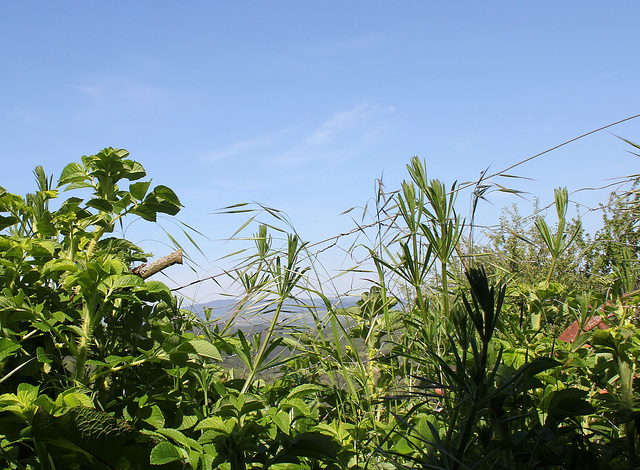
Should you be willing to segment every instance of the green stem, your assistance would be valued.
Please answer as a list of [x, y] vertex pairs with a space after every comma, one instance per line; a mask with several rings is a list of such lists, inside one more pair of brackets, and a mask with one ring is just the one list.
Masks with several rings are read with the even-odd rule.
[[76, 361], [75, 366], [75, 377], [77, 381], [84, 383], [87, 379], [86, 375], [85, 366], [87, 355], [88, 346], [93, 333], [95, 318], [96, 302], [95, 298], [97, 294], [94, 292], [89, 300], [84, 302], [81, 331], [81, 335], [78, 341], [77, 353], [75, 357]]
[[257, 373], [260, 366], [264, 359], [263, 356], [275, 331], [280, 313], [283, 307], [284, 299], [280, 298], [269, 327], [265, 336], [262, 341], [251, 370], [248, 377], [247, 377], [240, 393], [243, 394], [247, 392]]
[[444, 259], [441, 261], [442, 277], [443, 299], [443, 303], [444, 315], [447, 319], [449, 315], [449, 296], [448, 291], [447, 268], [447, 263]]
[[40, 465], [41, 465], [41, 469], [46, 470], [52, 470], [49, 459], [49, 454], [44, 443], [36, 441], [34, 442]]
[[554, 271], [557, 259], [558, 258], [554, 257], [552, 259], [551, 265], [548, 272], [546, 279], [546, 280], [547, 285], [550, 281], [553, 271]]

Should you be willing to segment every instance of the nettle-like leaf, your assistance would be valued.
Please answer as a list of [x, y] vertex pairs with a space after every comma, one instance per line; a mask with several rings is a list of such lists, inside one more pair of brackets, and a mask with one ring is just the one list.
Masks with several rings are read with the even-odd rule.
[[156, 221], [157, 213], [165, 213], [171, 215], [175, 215], [179, 212], [182, 205], [179, 199], [171, 189], [165, 186], [159, 185], [145, 197], [143, 202], [133, 207], [129, 212], [140, 216], [144, 219], [150, 221]]
[[169, 442], [163, 441], [156, 445], [152, 450], [150, 456], [150, 463], [153, 465], [161, 465], [179, 460], [181, 460], [183, 457], [182, 453], [179, 448]]
[[104, 212], [113, 212], [113, 206], [110, 202], [105, 199], [101, 198], [94, 198], [87, 202], [86, 205]]
[[19, 222], [19, 218], [12, 216], [1, 216], [0, 214], [0, 230], [4, 230], [6, 228], [14, 225]]
[[145, 196], [152, 181], [147, 182], [139, 182], [131, 184], [129, 188], [130, 193], [132, 197], [139, 201], [144, 199]]
[[554, 392], [548, 407], [549, 416], [559, 421], [565, 418], [587, 415], [595, 411], [594, 407], [585, 399], [589, 393], [585, 390], [570, 388], [566, 388]]
[[201, 339], [194, 339], [189, 341], [189, 344], [194, 348], [195, 352], [201, 356], [218, 360], [218, 361], [222, 361], [222, 357], [219, 351], [213, 344], [208, 341]]
[[144, 435], [125, 422], [112, 417], [108, 413], [78, 405], [60, 416], [52, 416], [40, 408], [34, 418], [31, 433], [36, 442], [45, 444], [50, 456], [58, 468], [130, 469], [143, 469], [150, 468], [150, 455], [155, 443], [153, 439]]
[[17, 350], [21, 349], [21, 345], [8, 338], [0, 338], [0, 362], [9, 357], [13, 355], [11, 354]]
[[[63, 170], [60, 177], [58, 182], [58, 186], [60, 186], [71, 183], [79, 183], [83, 181], [88, 178], [87, 170], [80, 164], [75, 162], [73, 163], [69, 163]], [[74, 188], [67, 187], [65, 190], [73, 189]]]
[[66, 259], [62, 259], [58, 258], [49, 261], [43, 266], [42, 271], [42, 276], [50, 276], [52, 273], [60, 271], [67, 272], [77, 272], [79, 269], [73, 261]]
[[136, 275], [132, 274], [119, 274], [117, 275], [111, 276], [104, 282], [112, 289], [128, 288], [137, 287], [144, 287], [145, 283], [143, 279]]

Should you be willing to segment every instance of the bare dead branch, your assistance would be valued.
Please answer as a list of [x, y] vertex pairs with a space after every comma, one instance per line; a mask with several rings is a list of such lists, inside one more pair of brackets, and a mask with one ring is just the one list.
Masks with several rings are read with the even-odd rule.
[[149, 264], [144, 264], [134, 269], [132, 273], [136, 274], [145, 279], [175, 264], [182, 264], [183, 262], [182, 250], [180, 249], [166, 256], [160, 258]]

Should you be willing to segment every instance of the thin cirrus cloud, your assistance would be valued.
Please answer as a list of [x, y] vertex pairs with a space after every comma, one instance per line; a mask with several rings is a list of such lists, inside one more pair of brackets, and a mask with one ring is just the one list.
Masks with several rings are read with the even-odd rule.
[[224, 148], [210, 152], [201, 158], [202, 160], [211, 162], [223, 160], [238, 156], [261, 149], [267, 149], [275, 145], [285, 136], [295, 130], [295, 127], [291, 127], [284, 130], [239, 141], [233, 143]]
[[377, 113], [378, 111], [365, 103], [351, 109], [336, 113], [332, 118], [324, 122], [311, 134], [307, 140], [307, 144], [314, 146], [326, 144], [330, 142], [344, 132], [357, 127]]
[[[324, 158], [341, 159], [347, 158], [348, 154], [353, 154], [359, 152], [374, 140], [375, 136], [385, 129], [384, 117], [393, 111], [392, 107], [383, 108], [365, 103], [352, 108], [335, 113], [332, 117], [324, 121], [311, 132], [297, 145], [268, 160], [268, 164], [285, 168], [292, 168]], [[334, 146], [340, 142], [340, 149]]]
[[[292, 168], [326, 157], [337, 158], [349, 152], [353, 152], [367, 145], [385, 126], [384, 117], [395, 109], [391, 107], [384, 108], [365, 103], [354, 107], [338, 112], [318, 125], [307, 133], [301, 132], [302, 126], [293, 126], [281, 131], [235, 142], [221, 149], [212, 151], [202, 157], [202, 160], [210, 162], [225, 160], [234, 157], [251, 156], [248, 154], [269, 153], [277, 155], [263, 160], [268, 167]], [[291, 145], [282, 144], [286, 138], [294, 144]], [[341, 143], [340, 149], [335, 147], [335, 143]]]

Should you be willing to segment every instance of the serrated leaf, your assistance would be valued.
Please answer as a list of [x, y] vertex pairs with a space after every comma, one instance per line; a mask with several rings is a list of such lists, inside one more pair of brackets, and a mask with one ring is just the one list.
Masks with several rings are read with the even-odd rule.
[[6, 216], [0, 216], [0, 230], [2, 230], [15, 224], [20, 220], [15, 217], [11, 216], [4, 217]]
[[42, 271], [42, 276], [47, 276], [53, 272], [61, 271], [78, 272], [78, 267], [71, 260], [63, 259], [54, 259], [49, 261], [43, 266]]
[[168, 186], [160, 185], [154, 188], [153, 193], [160, 199], [162, 199], [178, 206], [182, 206], [181, 202], [175, 193]]
[[150, 453], [154, 443], [152, 439], [143, 435], [123, 421], [116, 419], [105, 412], [81, 406], [72, 408], [62, 416], [51, 416], [40, 407], [34, 418], [31, 433], [34, 439], [47, 445], [47, 449], [57, 468], [143, 468], [148, 465]]
[[289, 434], [291, 422], [290, 421], [290, 417], [288, 413], [284, 411], [280, 411], [270, 416], [273, 421], [280, 430], [286, 434]]
[[20, 344], [15, 343], [9, 339], [5, 338], [0, 338], [0, 362], [6, 358], [11, 355], [15, 351], [21, 348]]
[[293, 388], [287, 395], [288, 398], [300, 397], [304, 397], [316, 393], [323, 391], [323, 387], [313, 384], [303, 384]]
[[170, 290], [163, 282], [159, 281], [146, 281], [145, 285], [145, 289], [150, 293], [165, 293], [169, 295], [171, 295], [171, 291]]
[[144, 421], [152, 425], [157, 429], [163, 428], [165, 424], [165, 420], [163, 415], [160, 409], [157, 405], [152, 405], [150, 416], [144, 419]]
[[147, 193], [149, 187], [152, 181], [147, 182], [142, 182], [134, 183], [130, 185], [129, 190], [131, 194], [135, 199], [139, 201], [143, 200]]
[[81, 181], [77, 181], [79, 182], [73, 182], [68, 185], [65, 189], [65, 191], [84, 188], [91, 188], [92, 186], [90, 183]]
[[[123, 162], [127, 165], [128, 173], [124, 176], [131, 181], [139, 179], [146, 176], [146, 172], [141, 164], [135, 161], [130, 160], [126, 160]], [[125, 151], [127, 153], [122, 155], [122, 157], [128, 156], [130, 154]]]
[[33, 246], [31, 250], [32, 256], [52, 256], [55, 252], [56, 248], [60, 247], [60, 243], [50, 240], [33, 240]]
[[158, 444], [151, 450], [150, 459], [150, 463], [153, 465], [161, 465], [178, 460], [182, 459], [182, 455], [180, 451], [177, 447], [170, 443], [165, 441]]
[[140, 203], [133, 207], [129, 212], [133, 214], [137, 215], [141, 217], [145, 220], [153, 222], [156, 222], [157, 218], [156, 217], [157, 212], [146, 203]]
[[194, 415], [187, 415], [183, 416], [182, 421], [180, 425], [177, 429], [179, 430], [183, 430], [188, 429], [192, 427], [198, 422], [198, 418]]
[[222, 358], [219, 351], [213, 344], [208, 341], [200, 339], [194, 339], [189, 341], [197, 353], [202, 356], [222, 361]]
[[194, 429], [196, 431], [204, 429], [211, 429], [225, 433], [230, 432], [227, 427], [225, 422], [222, 418], [216, 417], [211, 417], [203, 419], [199, 422]]
[[88, 206], [99, 210], [105, 212], [111, 212], [113, 211], [113, 207], [111, 203], [105, 199], [99, 198], [95, 198], [90, 200], [85, 204]]
[[78, 163], [74, 162], [68, 164], [63, 170], [59, 179], [58, 184], [59, 186], [67, 183], [83, 181], [87, 177], [86, 172], [83, 166]]
[[281, 402], [280, 407], [285, 410], [290, 408], [294, 408], [299, 411], [302, 415], [306, 416], [311, 414], [311, 411], [308, 405], [304, 401], [299, 398], [286, 398]]
[[67, 406], [72, 407], [85, 406], [83, 407], [93, 408], [93, 404], [89, 396], [79, 393], [68, 393], [64, 395], [63, 394], [62, 398]]
[[117, 275], [113, 281], [112, 287], [115, 288], [144, 287], [144, 280], [138, 276], [133, 274], [120, 274], [122, 275]]
[[176, 442], [180, 444], [185, 447], [201, 451], [202, 449], [199, 443], [193, 439], [186, 436], [177, 429], [167, 428], [163, 428], [161, 429], [157, 429], [156, 431], [164, 436], [172, 439]]

